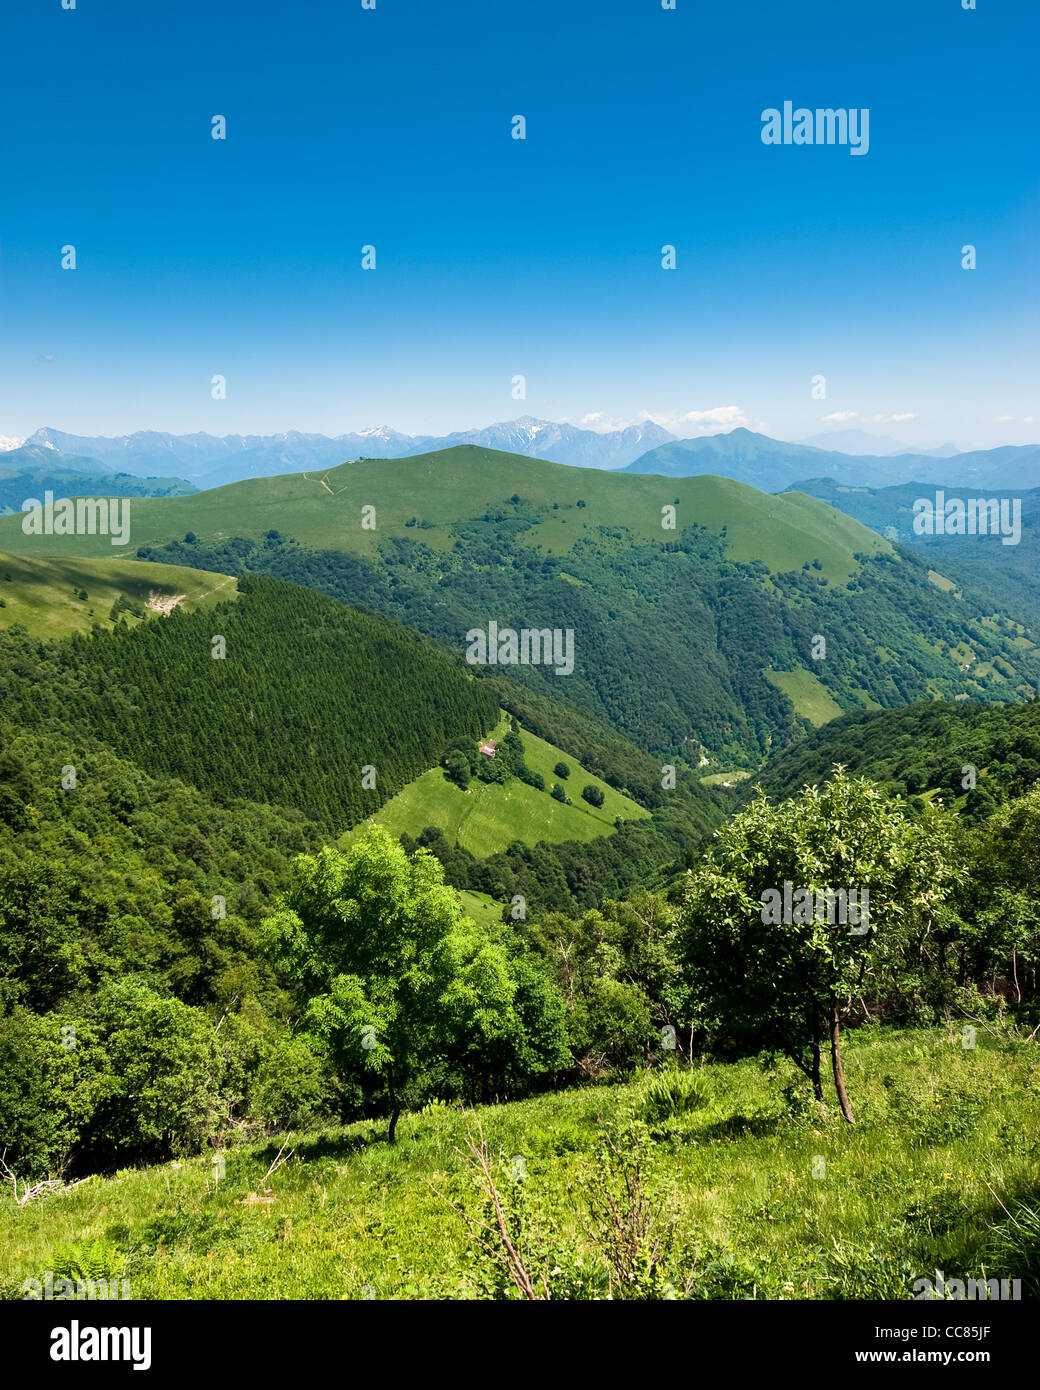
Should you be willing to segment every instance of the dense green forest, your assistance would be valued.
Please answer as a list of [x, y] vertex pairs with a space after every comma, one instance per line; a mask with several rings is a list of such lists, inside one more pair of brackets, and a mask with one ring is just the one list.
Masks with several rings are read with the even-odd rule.
[[[124, 755], [146, 767], [180, 777], [220, 798], [243, 798], [293, 806], [335, 830], [354, 823], [435, 762], [453, 736], [476, 738], [497, 720], [496, 701], [460, 665], [400, 626], [330, 601], [305, 589], [250, 576], [242, 581], [240, 598], [207, 611], [173, 612], [165, 621], [73, 637], [49, 646], [7, 636], [10, 667], [4, 694], [7, 712], [27, 727], [46, 727], [60, 716], [115, 743]], [[62, 761], [75, 764], [75, 744], [68, 744]], [[60, 668], [60, 679], [47, 683], [47, 673]]]
[[[810, 725], [766, 676], [766, 671], [809, 671], [844, 711], [938, 697], [994, 701], [1028, 697], [1040, 690], [1040, 653], [1013, 622], [996, 617], [982, 599], [955, 598], [931, 581], [927, 565], [912, 556], [862, 555], [846, 587], [831, 582], [809, 562], [797, 570], [772, 574], [761, 561], [734, 562], [724, 537], [702, 526], [688, 526], [673, 541], [644, 543], [621, 527], [601, 527], [560, 556], [536, 549], [525, 540], [552, 510], [515, 497], [511, 502], [451, 528], [451, 549], [434, 549], [417, 536], [386, 538], [373, 556], [304, 547], [273, 531], [260, 542], [238, 538], [214, 544], [200, 538], [139, 550], [139, 557], [231, 573], [258, 572], [280, 577], [391, 616], [461, 651], [465, 632], [494, 618], [503, 625], [574, 629], [577, 665], [566, 681], [566, 697], [656, 755], [697, 762], [702, 747], [723, 766], [758, 766], [771, 751], [794, 743]], [[510, 676], [539, 693], [555, 696], [565, 681], [537, 666], [517, 666]]]
[[775, 758], [754, 781], [772, 797], [793, 795], [802, 785], [820, 778], [833, 763], [884, 784], [891, 794], [914, 797], [935, 792], [958, 807], [969, 820], [982, 820], [1007, 799], [1023, 795], [1040, 780], [1040, 700], [1017, 706], [984, 706], [968, 703], [921, 702], [898, 710], [849, 714], [816, 731], [801, 745]]

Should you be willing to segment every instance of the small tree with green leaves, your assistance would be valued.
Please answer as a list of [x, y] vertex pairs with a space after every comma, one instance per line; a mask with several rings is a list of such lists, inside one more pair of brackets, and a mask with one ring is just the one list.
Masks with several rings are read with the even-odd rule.
[[[943, 906], [959, 875], [953, 817], [929, 807], [917, 820], [906, 815], [904, 804], [865, 779], [851, 779], [839, 766], [830, 781], [774, 807], [761, 795], [717, 833], [717, 842], [707, 860], [688, 875], [680, 911], [679, 940], [681, 979], [676, 1002], [694, 1019], [709, 1048], [733, 1057], [771, 1050], [788, 1056], [811, 1080], [816, 1100], [822, 1100], [821, 1050], [828, 1045], [835, 1088], [844, 1119], [854, 1121], [842, 1068], [841, 1031], [853, 1008], [872, 989], [897, 988], [901, 966], [921, 950], [943, 916]], [[858, 913], [842, 912], [838, 891], [857, 892]]]
[[450, 1082], [451, 1059], [462, 1051], [493, 1047], [518, 1028], [513, 1008], [515, 986], [505, 949], [463, 914], [456, 893], [444, 884], [440, 861], [422, 848], [411, 859], [383, 827], [375, 826], [345, 854], [332, 847], [297, 859], [281, 909], [265, 923], [265, 945], [296, 990], [306, 1029], [332, 1063], [347, 1090], [390, 1113], [389, 1139], [393, 1143], [400, 1113], [421, 1103]]

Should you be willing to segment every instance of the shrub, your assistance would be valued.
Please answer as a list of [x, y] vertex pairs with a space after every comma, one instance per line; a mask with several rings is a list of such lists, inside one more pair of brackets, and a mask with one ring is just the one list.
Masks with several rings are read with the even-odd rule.
[[708, 1105], [711, 1097], [710, 1090], [703, 1078], [691, 1071], [672, 1069], [654, 1074], [643, 1089], [642, 1106], [642, 1117], [647, 1123], [657, 1124], [703, 1108]]

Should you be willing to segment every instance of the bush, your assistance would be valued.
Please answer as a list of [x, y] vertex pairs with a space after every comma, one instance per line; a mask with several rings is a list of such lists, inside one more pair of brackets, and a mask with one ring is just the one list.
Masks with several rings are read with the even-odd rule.
[[596, 808], [602, 807], [605, 799], [604, 792], [598, 787], [593, 784], [586, 784], [583, 788], [581, 793], [582, 799], [592, 806]]
[[40, 1017], [18, 1006], [8, 1017], [0, 1019], [0, 1154], [20, 1181], [36, 1181], [62, 1172], [92, 1110], [91, 1065], [84, 1059], [91, 1054], [88, 1038], [79, 1024], [75, 1030], [76, 1047], [63, 1046], [62, 1028], [71, 1021], [57, 1014]]
[[703, 1108], [708, 1105], [711, 1098], [710, 1089], [704, 1079], [693, 1072], [686, 1070], [671, 1069], [655, 1074], [644, 1087], [642, 1101], [642, 1116], [648, 1124], [657, 1124]]
[[281, 1038], [265, 1057], [256, 1075], [252, 1113], [270, 1129], [279, 1130], [303, 1128], [334, 1111], [334, 1097], [321, 1065], [313, 1050], [304, 1039], [290, 1034]]
[[213, 1026], [206, 1014], [171, 997], [161, 995], [131, 978], [105, 984], [95, 998], [89, 1019], [99, 1037], [106, 1068], [99, 1082], [100, 1095], [90, 1126], [92, 1146], [98, 1150], [96, 1158], [155, 1160], [176, 1152], [202, 1148], [220, 1109], [218, 1060], [213, 1044]]

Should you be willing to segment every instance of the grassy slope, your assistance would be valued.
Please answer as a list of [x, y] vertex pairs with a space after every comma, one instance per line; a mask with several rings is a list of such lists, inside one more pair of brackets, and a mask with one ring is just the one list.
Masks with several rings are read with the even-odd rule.
[[[532, 846], [541, 840], [553, 843], [577, 840], [586, 841], [614, 833], [615, 817], [632, 820], [650, 816], [646, 810], [582, 768], [575, 759], [532, 734], [522, 730], [526, 763], [545, 778], [546, 790], [541, 792], [515, 778], [505, 785], [485, 784], [474, 778], [465, 792], [447, 780], [441, 767], [432, 768], [386, 803], [374, 817], [348, 832], [341, 842], [350, 843], [372, 820], [386, 826], [395, 835], [406, 833], [416, 837], [426, 826], [438, 825], [452, 844], [459, 844], [481, 858], [503, 850], [516, 839]], [[553, 799], [548, 790], [557, 779], [551, 769], [561, 759], [569, 764], [572, 773], [564, 785], [574, 804], [569, 806]], [[580, 792], [590, 782], [605, 792], [604, 806], [597, 810], [581, 800]], [[491, 736], [501, 738], [509, 727], [505, 718]]]
[[814, 674], [805, 668], [790, 672], [766, 670], [765, 675], [770, 682], [785, 693], [791, 701], [797, 714], [808, 719], [815, 727], [819, 727], [842, 714], [842, 709]]
[[[979, 1250], [994, 1222], [1010, 1226], [1000, 1207], [1040, 1193], [1040, 1159], [1031, 1140], [1040, 1118], [1040, 1085], [1029, 1049], [1000, 1051], [981, 1031], [975, 1051], [962, 1049], [959, 1034], [862, 1034], [848, 1038], [847, 1073], [859, 1123], [852, 1129], [835, 1118], [791, 1120], [779, 1093], [787, 1071], [770, 1081], [752, 1062], [703, 1068], [711, 1103], [682, 1118], [655, 1142], [648, 1188], [676, 1213], [678, 1242], [668, 1273], [680, 1291], [687, 1280], [694, 1298], [913, 1298], [912, 1280], [942, 1268], [948, 1278], [980, 1272]], [[471, 1119], [445, 1106], [402, 1119], [395, 1149], [382, 1142], [385, 1126], [367, 1122], [288, 1142], [295, 1156], [264, 1184], [282, 1138], [227, 1152], [225, 1180], [215, 1189], [209, 1156], [89, 1180], [68, 1194], [18, 1208], [7, 1193], [0, 1204], [0, 1291], [17, 1298], [21, 1281], [61, 1267], [63, 1246], [103, 1241], [111, 1277], [126, 1273], [133, 1299], [312, 1299], [470, 1297], [463, 1266], [464, 1227], [444, 1197], [480, 1212], [471, 1181], [460, 1173], [459, 1147], [478, 1118], [495, 1155], [526, 1157], [528, 1201], [559, 1216], [562, 1239], [595, 1261], [583, 1234], [578, 1181], [596, 1167], [597, 1124], [640, 1102], [641, 1083], [555, 1093], [511, 1105], [482, 1107]], [[1038, 1297], [1023, 1256], [1012, 1253], [988, 1267], [989, 1274], [1024, 1278], [1023, 1297]]]
[[[476, 516], [515, 493], [536, 503], [559, 504], [558, 512], [534, 529], [531, 541], [555, 553], [567, 553], [588, 531], [600, 526], [626, 527], [643, 541], [670, 542], [677, 532], [661, 529], [662, 506], [677, 503], [677, 529], [696, 522], [718, 532], [726, 525], [731, 552], [736, 560], [760, 559], [773, 570], [789, 570], [817, 558], [831, 583], [842, 583], [856, 568], [853, 553], [889, 552], [889, 543], [856, 521], [804, 494], [767, 495], [738, 482], [711, 476], [675, 479], [584, 470], [468, 445], [405, 459], [349, 462], [327, 472], [248, 480], [185, 498], [133, 501], [128, 555], [144, 544], [161, 544], [194, 531], [208, 542], [236, 536], [258, 538], [274, 527], [311, 546], [371, 553], [387, 535], [409, 535], [434, 547], [448, 544], [447, 527], [461, 518]], [[0, 518], [0, 547], [30, 554], [112, 554], [109, 537], [23, 536], [19, 517]], [[361, 508], [375, 505], [378, 530], [363, 530]], [[432, 524], [426, 529], [405, 526], [412, 517]]]
[[[194, 609], [237, 597], [236, 578], [173, 565], [138, 562], [126, 557], [95, 559], [52, 558], [44, 559], [22, 554], [0, 554], [0, 599], [6, 600], [6, 607], [0, 609], [0, 629], [19, 623], [41, 638], [54, 638], [74, 632], [88, 632], [95, 621], [110, 630], [109, 610], [120, 594], [146, 604], [151, 590], [159, 594], [185, 594], [184, 609]], [[86, 590], [87, 601], [74, 597], [74, 589]], [[138, 620], [126, 613], [125, 620], [132, 625]]]

